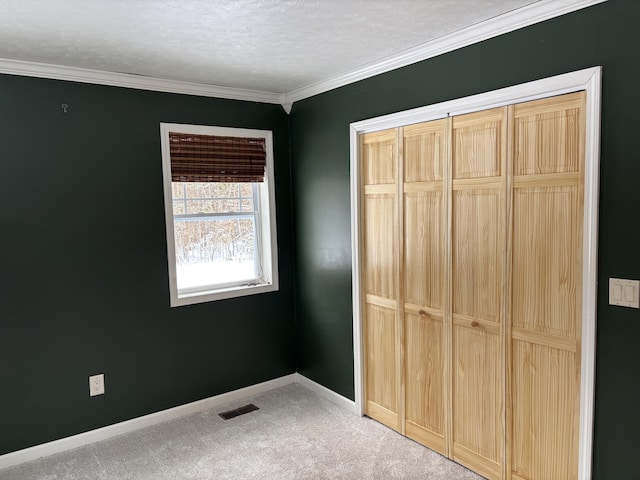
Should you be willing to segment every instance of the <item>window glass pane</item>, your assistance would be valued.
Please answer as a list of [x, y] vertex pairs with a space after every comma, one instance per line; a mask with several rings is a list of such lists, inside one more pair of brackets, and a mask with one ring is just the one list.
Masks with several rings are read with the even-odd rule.
[[[192, 183], [172, 182], [172, 191], [179, 196], [174, 196], [174, 215], [184, 214], [253, 212], [253, 193], [252, 184], [224, 183]], [[184, 193], [186, 193], [185, 205], [180, 206], [175, 200], [184, 197]]]
[[175, 221], [175, 243], [178, 289], [185, 289], [222, 283], [254, 280], [257, 276], [255, 270], [255, 232], [253, 218], [236, 219], [221, 218], [217, 219], [187, 220]]
[[185, 203], [182, 199], [177, 201], [173, 201], [173, 214], [176, 215], [186, 214], [185, 207]]
[[[174, 200], [176, 261], [178, 289], [186, 289], [222, 283], [231, 283], [245, 280], [250, 281], [257, 277], [255, 270], [255, 237], [253, 215], [246, 217], [246, 213], [253, 214], [253, 191], [252, 184], [224, 183], [172, 182], [172, 191], [182, 195], [183, 200]], [[179, 215], [214, 215], [220, 213], [241, 213], [246, 212], [244, 218], [235, 218], [223, 217], [210, 219], [198, 218], [180, 219]]]
[[182, 183], [184, 186], [187, 198], [198, 198], [199, 196], [199, 188], [200, 184], [198, 183], [192, 182], [194, 183]]
[[252, 183], [243, 183], [241, 184], [240, 185], [240, 193], [242, 197], [251, 197], [252, 195]]
[[220, 201], [220, 205], [221, 211], [226, 212], [239, 212], [240, 210], [240, 201], [238, 200], [222, 200], [224, 201]]
[[219, 183], [219, 192], [218, 197], [239, 197], [239, 183]]
[[242, 202], [242, 210], [240, 211], [247, 212], [252, 212], [253, 210], [253, 200], [251, 199], [243, 199]]
[[[173, 182], [185, 185], [188, 198], [218, 198], [239, 197], [239, 183], [224, 183], [212, 182], [208, 183], [198, 182], [189, 182], [185, 183], [177, 182]], [[251, 190], [249, 183], [249, 196]]]
[[212, 201], [188, 200], [187, 203], [187, 209], [186, 213], [189, 214], [207, 213], [211, 213], [215, 210], [211, 204], [213, 203]]
[[[187, 200], [187, 214], [197, 214], [204, 213], [202, 214], [221, 213], [235, 213], [240, 212], [240, 200], [233, 200], [227, 199], [225, 200]], [[244, 212], [252, 212], [252, 210], [244, 208]], [[175, 208], [174, 213], [175, 215]]]
[[184, 183], [176, 182], [172, 182], [172, 198], [175, 199], [179, 199], [184, 198]]

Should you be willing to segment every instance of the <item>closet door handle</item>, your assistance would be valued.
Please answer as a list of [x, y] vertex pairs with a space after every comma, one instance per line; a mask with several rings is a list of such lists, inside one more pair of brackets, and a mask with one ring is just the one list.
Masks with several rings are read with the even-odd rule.
[[480, 325], [479, 324], [477, 321], [472, 321], [471, 323], [471, 327], [475, 327], [474, 328]]

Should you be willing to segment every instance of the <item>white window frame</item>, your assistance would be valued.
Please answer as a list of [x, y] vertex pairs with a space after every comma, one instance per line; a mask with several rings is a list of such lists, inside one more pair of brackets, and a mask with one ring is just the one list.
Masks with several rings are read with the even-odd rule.
[[[167, 123], [160, 123], [166, 229], [170, 298], [171, 307], [193, 304], [271, 292], [278, 290], [277, 230], [275, 208], [273, 143], [271, 131], [213, 126]], [[179, 290], [177, 284], [177, 274], [174, 223], [169, 135], [170, 132], [189, 133], [202, 135], [264, 138], [266, 148], [266, 158], [265, 179], [257, 188], [258, 194], [256, 199], [259, 206], [259, 212], [256, 216], [256, 235], [260, 237], [258, 254], [260, 259], [262, 276], [256, 284], [222, 285], [206, 289], [189, 289]]]

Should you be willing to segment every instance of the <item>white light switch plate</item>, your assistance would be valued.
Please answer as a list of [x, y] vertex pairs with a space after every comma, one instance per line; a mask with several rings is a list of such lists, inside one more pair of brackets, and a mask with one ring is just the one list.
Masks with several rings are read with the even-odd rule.
[[99, 375], [89, 376], [89, 384], [90, 396], [101, 395], [105, 393], [104, 378], [104, 374], [97, 374]]
[[640, 281], [614, 278], [609, 278], [609, 304], [612, 305], [623, 306], [635, 308], [640, 308]]

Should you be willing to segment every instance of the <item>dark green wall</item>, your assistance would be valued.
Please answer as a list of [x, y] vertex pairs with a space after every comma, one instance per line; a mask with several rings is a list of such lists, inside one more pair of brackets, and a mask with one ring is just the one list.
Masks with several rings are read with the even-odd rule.
[[[2, 454], [182, 404], [295, 372], [294, 344], [293, 273], [288, 118], [280, 106], [1, 75], [0, 80], [0, 448]], [[275, 165], [280, 277], [280, 292], [170, 309], [168, 283], [159, 122], [188, 123], [266, 129], [274, 131]], [[106, 374], [106, 396], [88, 398], [88, 375], [97, 373]], [[63, 103], [70, 105], [65, 115], [61, 107]]]
[[295, 103], [291, 114], [292, 164], [296, 261], [298, 333], [297, 356], [300, 373], [350, 398], [354, 398], [353, 377], [349, 173], [349, 123], [360, 120], [488, 91], [598, 65], [604, 66], [603, 91], [600, 209], [596, 411], [594, 455], [594, 479], [640, 479], [640, 466], [636, 457], [640, 434], [640, 383], [637, 378], [640, 367], [640, 354], [636, 344], [640, 334], [640, 310], [608, 306], [608, 277], [640, 279], [640, 157], [638, 146], [640, 95], [640, 34], [640, 2], [633, 0], [612, 0], [595, 6]]
[[[640, 385], [636, 380], [640, 357], [635, 344], [640, 335], [640, 311], [607, 305], [607, 278], [640, 278], [639, 163], [637, 146], [640, 64], [639, 45], [640, 3], [634, 0], [611, 1], [295, 103], [289, 122], [279, 106], [0, 75], [0, 327], [0, 454], [96, 428], [291, 373], [297, 365], [301, 374], [353, 399], [353, 375], [348, 123], [598, 65], [604, 66], [600, 206], [597, 374], [594, 479], [640, 479], [640, 469], [634, 457], [640, 430]], [[160, 121], [269, 129], [274, 131], [279, 254], [281, 288], [280, 292], [171, 309], [169, 305], [159, 132]], [[87, 376], [105, 372], [107, 395], [88, 398]], [[296, 241], [294, 316], [293, 237]], [[292, 142], [292, 172], [289, 163], [289, 136]], [[62, 113], [61, 103], [69, 104], [69, 114]]]

